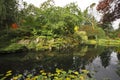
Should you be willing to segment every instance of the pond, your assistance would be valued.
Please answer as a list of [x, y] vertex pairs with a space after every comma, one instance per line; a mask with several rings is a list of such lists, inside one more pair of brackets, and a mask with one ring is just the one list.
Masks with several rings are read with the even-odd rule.
[[120, 50], [112, 47], [92, 46], [89, 46], [83, 45], [81, 46], [83, 47], [79, 46], [73, 49], [58, 50], [54, 51], [38, 52], [28, 52], [12, 54], [0, 55], [0, 76], [10, 70], [12, 70], [12, 76], [14, 76], [18, 74], [23, 74], [24, 76], [24, 78], [27, 74], [31, 74], [35, 75], [38, 74], [40, 70], [44, 70], [47, 72], [54, 72], [56, 68], [62, 69], [66, 71], [70, 70], [68, 69], [72, 70], [81, 71], [79, 70], [84, 69], [89, 70], [90, 74], [89, 73], [90, 78], [91, 76], [95, 78], [97, 80], [109, 79], [110, 80], [120, 80], [120, 63], [119, 65], [120, 57], [120, 53], [116, 50]]

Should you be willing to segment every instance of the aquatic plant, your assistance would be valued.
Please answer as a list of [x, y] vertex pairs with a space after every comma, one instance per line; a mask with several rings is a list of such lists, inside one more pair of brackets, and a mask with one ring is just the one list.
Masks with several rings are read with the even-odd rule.
[[[88, 77], [87, 74], [90, 72], [86, 70], [81, 70], [81, 73], [80, 73], [77, 71], [70, 70], [66, 71], [65, 71], [61, 69], [59, 69], [57, 68], [55, 72], [56, 73], [51, 73], [43, 71], [45, 70], [40, 70], [40, 71], [39, 75], [35, 75], [29, 74], [25, 77], [27, 78], [24, 78], [24, 80], [95, 80], [93, 79]], [[11, 80], [19, 80], [23, 79], [23, 74], [22, 76], [22, 74], [18, 74], [18, 75], [12, 77]], [[8, 76], [12, 75], [12, 71], [11, 70], [7, 72], [6, 73], [2, 79], [1, 77], [1, 80], [5, 80]]]

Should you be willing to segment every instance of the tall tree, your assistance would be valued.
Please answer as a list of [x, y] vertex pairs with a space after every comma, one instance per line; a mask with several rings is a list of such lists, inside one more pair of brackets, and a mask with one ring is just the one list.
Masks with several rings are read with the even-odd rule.
[[0, 0], [0, 28], [3, 27], [5, 27], [7, 24], [7, 26], [11, 24], [12, 23], [17, 21], [16, 18], [17, 20], [18, 6], [18, 0]]
[[106, 23], [111, 22], [115, 20], [120, 18], [120, 0], [101, 0], [97, 6], [97, 10], [104, 15], [102, 17], [101, 19], [101, 22]]

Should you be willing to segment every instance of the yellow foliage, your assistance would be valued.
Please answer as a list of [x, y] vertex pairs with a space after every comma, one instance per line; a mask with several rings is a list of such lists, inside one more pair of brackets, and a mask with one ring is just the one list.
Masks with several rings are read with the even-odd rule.
[[82, 70], [82, 72], [87, 74], [88, 73], [90, 72], [87, 70]]
[[70, 80], [72, 79], [67, 77], [65, 80]]
[[32, 80], [30, 78], [26, 78], [25, 80]]
[[36, 76], [31, 80], [37, 80], [38, 78], [38, 76]]
[[43, 72], [42, 75], [45, 76], [46, 74], [47, 73]]
[[47, 79], [47, 76], [44, 76], [45, 79]]
[[12, 75], [12, 73], [8, 73], [4, 76], [8, 76]]
[[76, 72], [73, 73], [77, 75], [79, 74], [76, 70]]
[[18, 76], [15, 77], [14, 76], [12, 80], [17, 80], [18, 78]]
[[59, 74], [63, 71], [59, 69], [56, 69], [56, 72]]
[[95, 44], [98, 43], [94, 40], [90, 40], [86, 43], [91, 44]]
[[83, 76], [80, 76], [80, 80], [85, 80]]
[[[46, 80], [51, 79], [51, 77], [55, 80], [79, 80], [77, 79], [82, 80], [86, 80], [87, 79], [87, 75], [88, 71], [86, 70], [82, 70], [83, 73], [79, 73], [78, 71], [72, 71], [70, 70], [67, 72], [63, 70], [57, 68], [56, 71], [57, 72], [53, 74], [51, 73], [47, 73], [43, 70], [40, 71], [40, 75], [34, 76], [33, 77], [30, 73], [27, 78], [24, 79], [27, 80], [35, 80], [39, 79], [39, 76], [41, 80]], [[4, 77], [0, 79], [5, 80], [8, 76], [12, 75], [11, 71], [12, 72], [10, 69], [8, 72], [7, 71], [5, 77]], [[16, 80], [20, 79], [23, 75], [21, 74], [18, 75], [13, 77], [12, 80]]]
[[40, 70], [40, 73], [43, 73], [44, 71], [45, 70]]
[[69, 75], [70, 78], [75, 78], [75, 76], [73, 75]]
[[10, 70], [5, 73], [11, 73], [13, 71], [11, 70]]
[[75, 25], [74, 30], [76, 33], [79, 29], [79, 27], [77, 26], [76, 27]]
[[58, 77], [54, 77], [54, 79], [60, 79]]

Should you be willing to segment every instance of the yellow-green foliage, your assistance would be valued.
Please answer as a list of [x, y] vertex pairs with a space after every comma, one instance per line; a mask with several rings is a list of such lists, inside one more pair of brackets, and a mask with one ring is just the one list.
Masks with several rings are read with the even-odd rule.
[[85, 41], [85, 43], [88, 39], [88, 37], [85, 31], [77, 31], [75, 34], [83, 40], [81, 41]]
[[95, 40], [89, 40], [85, 43], [90, 44], [97, 44], [97, 41]]
[[80, 31], [85, 31], [88, 37], [89, 36], [97, 36], [99, 38], [105, 38], [105, 33], [103, 29], [99, 27], [92, 28], [94, 27], [87, 25], [84, 26], [81, 26], [80, 29]]
[[79, 31], [79, 27], [77, 26], [75, 26], [74, 29], [75, 32]]
[[76, 52], [72, 55], [77, 56], [82, 56], [86, 55], [86, 53], [88, 50], [88, 46], [83, 46], [80, 50], [79, 52]]
[[120, 40], [116, 40], [108, 39], [99, 39], [97, 43], [100, 45], [102, 45], [107, 46], [105, 45], [114, 46], [120, 46]]
[[4, 48], [0, 49], [0, 51], [5, 51], [10, 52], [8, 51], [12, 52], [11, 51], [13, 52], [21, 49], [24, 47], [22, 44], [12, 43], [10, 45]]
[[12, 70], [7, 71], [5, 74], [4, 73], [2, 78], [0, 78], [0, 80], [6, 80], [6, 78], [12, 75]]
[[[44, 70], [40, 70], [40, 71], [39, 75], [33, 76], [32, 74], [28, 74], [26, 78], [23, 79], [27, 80], [93, 80], [91, 79], [86, 75], [90, 72], [86, 70], [81, 70], [81, 73], [77, 72], [79, 71], [74, 71], [70, 70], [67, 72], [61, 69], [56, 69], [56, 72], [54, 73], [48, 73], [50, 72], [46, 73]], [[21, 74], [16, 75], [18, 76], [14, 76], [10, 79], [15, 80], [19, 80], [24, 76]], [[5, 80], [8, 76], [12, 75], [12, 71], [11, 70], [5, 73], [7, 74], [3, 75], [6, 77], [1, 78], [1, 80]]]

